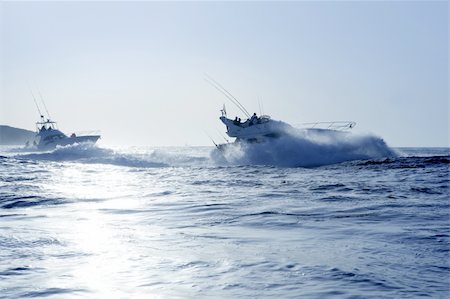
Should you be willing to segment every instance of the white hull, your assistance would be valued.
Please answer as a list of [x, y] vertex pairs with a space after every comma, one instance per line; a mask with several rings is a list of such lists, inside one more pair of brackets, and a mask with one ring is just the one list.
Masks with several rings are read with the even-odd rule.
[[96, 143], [97, 141], [100, 137], [100, 135], [91, 135], [89, 136], [85, 136], [67, 137], [62, 139], [54, 140], [48, 142], [44, 142], [40, 143], [37, 145], [37, 149], [42, 150], [48, 150], [56, 148], [58, 146], [65, 146], [74, 144], [85, 143]]

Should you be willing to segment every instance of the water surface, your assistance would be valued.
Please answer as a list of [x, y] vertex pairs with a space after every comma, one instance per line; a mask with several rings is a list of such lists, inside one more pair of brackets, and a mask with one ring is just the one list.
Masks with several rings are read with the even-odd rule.
[[351, 161], [311, 168], [258, 165], [223, 164], [215, 160], [210, 147], [151, 148], [135, 147], [116, 149], [98, 147], [61, 148], [48, 153], [17, 153], [3, 147], [0, 159], [0, 298], [36, 297], [67, 298], [322, 298], [412, 298], [420, 297], [450, 298], [450, 256], [449, 149], [398, 149], [398, 157]]

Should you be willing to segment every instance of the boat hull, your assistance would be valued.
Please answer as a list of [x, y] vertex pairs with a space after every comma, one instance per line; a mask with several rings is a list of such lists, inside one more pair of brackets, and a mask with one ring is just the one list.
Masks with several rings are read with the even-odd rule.
[[88, 135], [86, 136], [78, 136], [63, 138], [64, 139], [52, 140], [51, 142], [38, 144], [37, 148], [40, 150], [48, 150], [56, 148], [58, 146], [65, 146], [75, 144], [86, 143], [90, 143], [95, 144], [100, 137], [100, 135]]

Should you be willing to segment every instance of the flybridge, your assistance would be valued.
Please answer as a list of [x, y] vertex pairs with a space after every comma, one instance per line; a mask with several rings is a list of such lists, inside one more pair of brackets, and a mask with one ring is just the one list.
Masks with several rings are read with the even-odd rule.
[[224, 115], [221, 116], [220, 119], [227, 127], [227, 132], [226, 132], [228, 136], [237, 138], [239, 140], [244, 140], [250, 142], [258, 142], [262, 141], [266, 138], [273, 138], [278, 137], [284, 133], [288, 129], [292, 127], [284, 122], [272, 120], [269, 116], [264, 116], [258, 117], [255, 113], [252, 117], [241, 123], [236, 117], [234, 120], [228, 118]]
[[41, 121], [36, 122], [36, 131], [38, 132], [44, 129], [47, 130], [56, 130], [57, 128], [57, 124], [55, 121], [51, 121], [50, 119], [45, 120], [43, 116], [41, 116]]

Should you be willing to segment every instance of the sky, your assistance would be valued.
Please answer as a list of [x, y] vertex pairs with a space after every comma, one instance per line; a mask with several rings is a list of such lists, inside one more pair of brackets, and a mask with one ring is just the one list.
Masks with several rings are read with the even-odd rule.
[[30, 89], [38, 99], [41, 94], [51, 115], [63, 132], [98, 130], [102, 133], [101, 143], [108, 145], [147, 145], [151, 146], [184, 145], [212, 145], [209, 136], [222, 143], [225, 128], [219, 120], [220, 110], [225, 102], [229, 117], [245, 116], [221, 94], [205, 81], [205, 73], [214, 78], [230, 92], [251, 112], [262, 113], [294, 125], [319, 121], [351, 120], [357, 122], [355, 133], [371, 133], [381, 137], [391, 146], [449, 146], [448, 16], [449, 10], [447, 1], [318, 2], [27, 2], [1, 1], [0, 6], [0, 123], [32, 130], [39, 117]]

